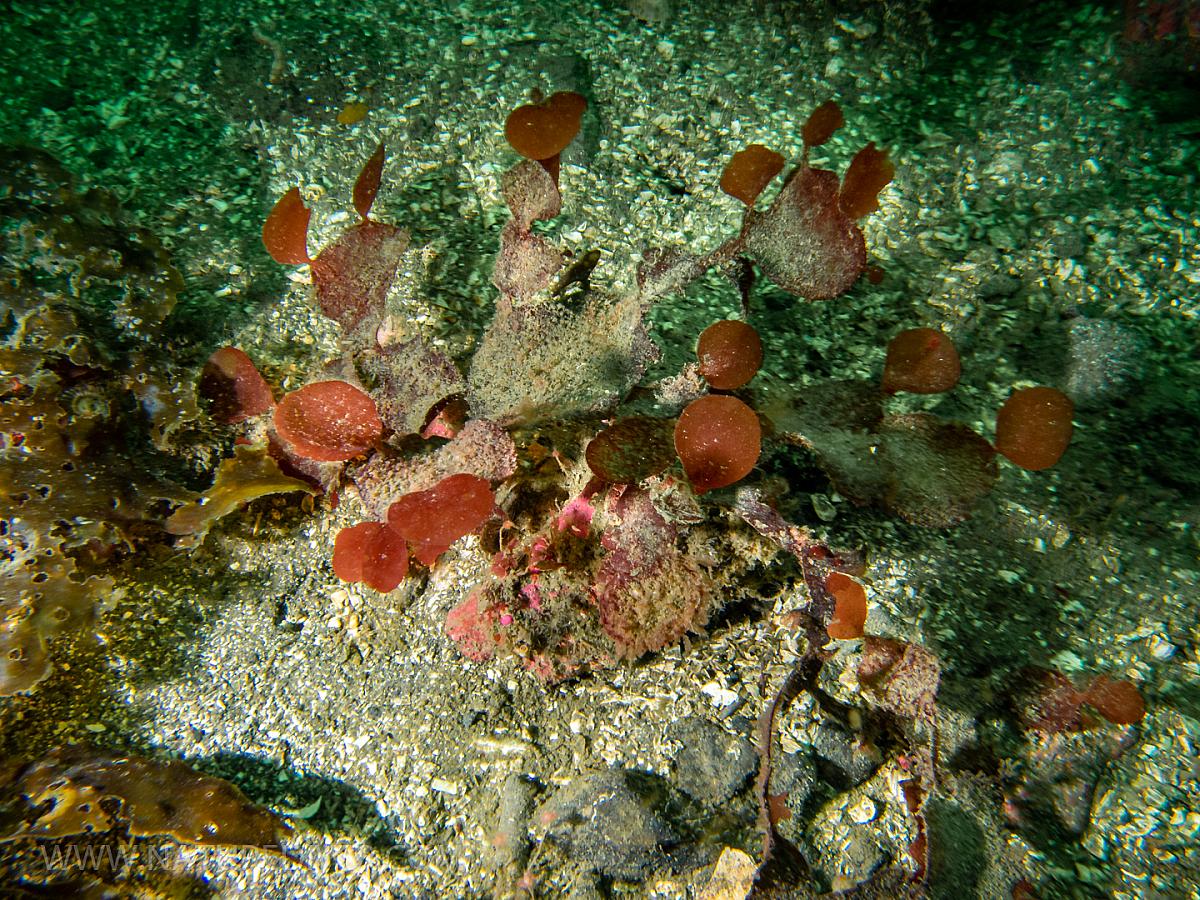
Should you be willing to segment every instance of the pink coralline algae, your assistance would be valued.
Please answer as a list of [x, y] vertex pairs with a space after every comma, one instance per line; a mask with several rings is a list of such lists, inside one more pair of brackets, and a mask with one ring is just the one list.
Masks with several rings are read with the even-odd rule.
[[467, 598], [449, 612], [445, 625], [446, 634], [456, 643], [461, 653], [468, 659], [479, 662], [491, 658], [497, 645], [498, 639], [495, 633], [494, 617], [482, 596], [485, 592], [485, 588], [477, 588], [469, 594]]
[[602, 544], [608, 552], [597, 573], [595, 594], [603, 629], [614, 641], [621, 657], [635, 658], [679, 640], [686, 632], [698, 630], [706, 621], [711, 602], [711, 582], [696, 561], [682, 553], [676, 547], [677, 532], [654, 507], [649, 492], [633, 490], [625, 493], [612, 503], [620, 523], [603, 535]]

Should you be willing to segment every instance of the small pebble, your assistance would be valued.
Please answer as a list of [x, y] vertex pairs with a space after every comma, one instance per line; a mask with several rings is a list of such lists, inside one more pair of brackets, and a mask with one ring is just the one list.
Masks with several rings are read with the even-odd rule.
[[848, 808], [847, 813], [849, 819], [857, 824], [865, 824], [872, 821], [876, 818], [878, 810], [876, 804], [868, 797], [865, 796]]

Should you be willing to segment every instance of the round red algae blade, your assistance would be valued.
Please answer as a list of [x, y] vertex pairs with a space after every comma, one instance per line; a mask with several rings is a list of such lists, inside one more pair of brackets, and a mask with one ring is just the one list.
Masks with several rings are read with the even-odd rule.
[[862, 637], [867, 616], [867, 605], [865, 589], [860, 583], [840, 572], [831, 572], [826, 579], [826, 588], [836, 601], [835, 613], [827, 628], [827, 632], [834, 640], [847, 640]]
[[457, 539], [475, 530], [489, 518], [495, 507], [495, 499], [488, 481], [475, 475], [461, 473], [444, 478], [429, 490], [413, 492], [405, 495], [391, 505], [388, 512], [388, 522], [391, 528], [414, 544], [414, 556], [428, 566]]
[[876, 149], [874, 142], [870, 143], [856, 154], [843, 179], [838, 201], [842, 210], [853, 221], [879, 209], [878, 195], [894, 178], [895, 168], [888, 158], [887, 152]]
[[277, 433], [297, 455], [314, 461], [333, 462], [349, 460], [372, 447], [382, 436], [382, 424], [374, 401], [364, 392], [345, 382], [334, 380], [313, 383], [287, 394], [276, 407], [274, 422]]
[[835, 132], [845, 124], [844, 114], [836, 101], [830, 100], [824, 102], [813, 110], [802, 129], [802, 137], [806, 147], [820, 146], [827, 142]]
[[1065, 394], [1051, 387], [1033, 387], [1015, 391], [1003, 405], [997, 415], [995, 449], [1016, 465], [1031, 471], [1046, 469], [1057, 463], [1069, 445], [1073, 428], [1073, 403]]
[[380, 185], [385, 155], [385, 145], [381, 142], [365, 164], [358, 177], [353, 188], [353, 205], [363, 220], [367, 219]]
[[557, 92], [541, 102], [523, 105], [514, 110], [507, 118], [505, 126], [505, 135], [510, 145], [520, 155], [532, 160], [543, 160], [553, 157], [565, 149], [579, 132], [582, 116], [588, 106], [583, 95], [572, 92]]
[[932, 328], [915, 328], [900, 332], [889, 342], [881, 385], [884, 391], [890, 394], [902, 391], [923, 394], [939, 393], [952, 389], [957, 383], [961, 374], [961, 363], [956, 349], [948, 336]]
[[366, 522], [341, 529], [336, 536], [332, 558], [332, 566], [335, 576], [344, 581], [354, 583], [362, 581], [363, 561], [368, 540], [374, 535], [375, 526], [379, 523]]
[[693, 401], [682, 413], [675, 427], [675, 447], [690, 482], [699, 494], [735, 483], [751, 472], [761, 452], [761, 427], [757, 416], [751, 408], [737, 398], [720, 395], [709, 395]]
[[198, 386], [199, 393], [211, 402], [211, 414], [214, 420], [223, 424], [235, 424], [270, 410], [275, 405], [272, 392], [248, 355], [231, 345], [216, 350], [210, 357], [202, 370]]
[[594, 474], [605, 481], [614, 484], [635, 484], [662, 472], [672, 463], [673, 455], [670, 434], [670, 422], [649, 417], [635, 416], [618, 420], [598, 434], [588, 443], [585, 454], [587, 463]]
[[752, 207], [764, 188], [783, 168], [785, 161], [783, 156], [760, 144], [750, 144], [744, 149], [735, 153], [726, 166], [720, 182], [720, 188], [725, 193]]
[[1141, 721], [1145, 713], [1145, 703], [1136, 686], [1129, 681], [1112, 679], [1105, 676], [1097, 676], [1084, 693], [1084, 701], [1093, 707], [1110, 723], [1120, 725], [1132, 725]]
[[409, 560], [406, 542], [397, 532], [386, 524], [375, 522], [366, 522], [340, 530], [335, 540], [332, 564], [335, 575], [344, 581], [362, 582], [383, 594], [395, 589], [408, 573]]
[[747, 323], [737, 320], [723, 320], [712, 324], [700, 335], [697, 348], [700, 372], [712, 387], [719, 390], [731, 390], [742, 387], [752, 379], [761, 366], [763, 359], [763, 345], [757, 331]]
[[308, 228], [311, 212], [304, 204], [298, 188], [293, 187], [281, 197], [269, 214], [263, 225], [262, 238], [265, 247], [274, 260], [282, 264], [306, 264], [310, 262], [306, 244]]

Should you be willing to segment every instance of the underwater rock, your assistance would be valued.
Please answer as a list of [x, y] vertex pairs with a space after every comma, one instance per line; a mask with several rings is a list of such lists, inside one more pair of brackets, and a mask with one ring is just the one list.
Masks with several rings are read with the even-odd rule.
[[753, 746], [747, 739], [728, 734], [716, 724], [697, 717], [690, 717], [675, 724], [669, 731], [668, 737], [683, 744], [674, 758], [675, 780], [679, 787], [694, 800], [706, 805], [715, 805], [726, 802], [746, 785], [757, 768], [758, 758]]
[[577, 777], [566, 784], [535, 812], [533, 819], [536, 829], [573, 859], [585, 862], [600, 876], [638, 882], [665, 861], [662, 845], [671, 839], [668, 829], [628, 785], [625, 773], [619, 769]]
[[880, 762], [878, 756], [867, 751], [859, 745], [856, 739], [838, 726], [824, 722], [817, 729], [813, 745], [817, 758], [817, 767], [824, 779], [839, 789], [848, 789], [863, 783], [878, 769]]
[[1141, 369], [1140, 359], [1141, 343], [1128, 329], [1116, 322], [1104, 319], [1079, 318], [1072, 321], [1067, 329], [1067, 361], [1064, 385], [1065, 393], [1081, 408], [1098, 408], [1127, 394], [1136, 382]]

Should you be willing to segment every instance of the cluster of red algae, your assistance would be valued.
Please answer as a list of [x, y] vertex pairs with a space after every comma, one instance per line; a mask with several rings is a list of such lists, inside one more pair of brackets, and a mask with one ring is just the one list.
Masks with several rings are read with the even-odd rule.
[[453, 542], [479, 528], [496, 510], [495, 497], [487, 480], [471, 474], [461, 473], [444, 478], [428, 490], [411, 492], [402, 496], [389, 506], [386, 523], [366, 522], [342, 529], [335, 540], [333, 563], [334, 574], [346, 582], [361, 582], [382, 593], [395, 589], [408, 574], [410, 555], [430, 568]]
[[857, 221], [878, 208], [878, 193], [894, 178], [894, 168], [886, 153], [869, 144], [856, 154], [840, 183], [836, 173], [809, 165], [810, 148], [826, 143], [845, 120], [839, 106], [831, 100], [815, 109], [803, 127], [804, 150], [800, 165], [788, 176], [775, 200], [765, 211], [754, 210], [754, 202], [782, 167], [782, 157], [762, 145], [754, 144], [734, 156], [727, 165], [721, 181], [723, 190], [748, 206], [741, 234], [716, 252], [723, 260], [742, 254], [756, 261], [766, 277], [783, 289], [811, 300], [829, 299], [846, 292], [866, 269], [865, 240]]
[[894, 393], [935, 394], [953, 389], [961, 376], [961, 360], [949, 336], [933, 328], [911, 328], [896, 335], [889, 344], [881, 382], [841, 381], [815, 385], [767, 409], [777, 435], [812, 452], [840, 494], [858, 505], [879, 505], [915, 525], [946, 528], [966, 519], [977, 502], [991, 491], [999, 476], [998, 453], [1026, 469], [1045, 468], [1059, 461], [1070, 441], [1072, 404], [1061, 392], [1047, 387], [1015, 392], [1013, 399], [999, 412], [995, 445], [964, 424], [946, 421], [931, 412], [887, 412], [886, 403]]
[[[994, 450], [1018, 466], [1034, 472], [1052, 467], [1060, 460], [1068, 447], [1073, 433], [1073, 402], [1062, 392], [1046, 385], [1015, 390], [998, 411]], [[926, 327], [903, 331], [889, 344], [882, 383], [885, 392], [937, 393], [951, 389], [957, 383], [961, 373], [961, 365], [958, 354], [949, 338], [941, 332]]]
[[332, 380], [312, 383], [286, 394], [275, 409], [274, 422], [276, 433], [294, 453], [306, 459], [321, 462], [342, 462], [358, 456], [375, 446], [382, 437], [383, 427], [376, 405], [369, 395], [345, 381]]
[[[838, 200], [842, 212], [851, 220], [856, 220], [878, 209], [878, 194], [893, 179], [895, 172], [886, 152], [878, 150], [872, 141], [855, 155], [842, 180]], [[815, 109], [806, 122], [802, 132], [806, 159], [811, 148], [825, 144], [845, 122], [844, 114], [836, 102], [827, 101]]]
[[[313, 264], [315, 260], [308, 255], [307, 234], [312, 213], [304, 204], [299, 188], [293, 186], [278, 200], [264, 222], [262, 233], [263, 244], [274, 260], [282, 264], [297, 265]], [[369, 214], [381, 182], [383, 164], [385, 159], [385, 146], [381, 143], [364, 165], [354, 185], [352, 194], [353, 204], [363, 223], [369, 222]]]
[[930, 394], [948, 391], [957, 384], [961, 375], [961, 363], [956, 349], [950, 339], [940, 331], [929, 328], [913, 328], [901, 332], [889, 342], [881, 384], [882, 389], [888, 394], [904, 391], [913, 393]]
[[[733, 155], [723, 172], [719, 187], [724, 192], [752, 208], [764, 188], [784, 169], [785, 157], [761, 144], [751, 144]], [[846, 121], [840, 107], [835, 101], [827, 101], [815, 109], [806, 121], [802, 131], [806, 160], [809, 148], [825, 144]]]
[[[845, 292], [866, 269], [864, 236], [854, 221], [878, 208], [877, 196], [895, 172], [886, 155], [869, 145], [855, 156], [841, 184], [834, 173], [810, 167], [808, 160], [810, 148], [824, 144], [845, 121], [839, 106], [831, 100], [815, 109], [804, 126], [804, 156], [770, 207], [762, 212], [753, 208], [761, 192], [783, 170], [784, 157], [760, 144], [752, 144], [733, 156], [723, 171], [720, 188], [747, 206], [741, 234], [699, 260], [664, 252], [649, 255], [639, 273], [639, 283], [648, 296], [677, 289], [709, 268], [742, 257], [755, 260], [768, 278], [786, 290], [811, 299], [825, 299]], [[683, 411], [675, 425], [675, 450], [694, 489], [700, 494], [736, 483], [752, 471], [761, 451], [761, 427], [756, 413], [739, 398], [715, 394], [694, 399]], [[713, 324], [702, 334], [697, 348], [699, 370], [713, 391], [730, 391], [746, 386], [762, 364], [762, 342], [754, 328], [743, 321], [727, 320]], [[597, 475], [605, 478], [604, 464], [592, 465]]]
[[[880, 502], [914, 524], [945, 527], [965, 518], [976, 501], [991, 490], [999, 471], [994, 461], [997, 452], [1016, 465], [1035, 472], [1057, 464], [1069, 445], [1072, 433], [1073, 403], [1064, 393], [1048, 386], [1016, 390], [998, 412], [994, 445], [964, 425], [943, 422], [931, 413], [883, 416], [881, 408], [868, 424], [870, 433], [882, 439], [881, 452], [829, 458], [818, 457], [843, 493], [858, 503]], [[949, 390], [957, 384], [962, 370], [959, 356], [950, 338], [936, 329], [918, 328], [902, 331], [889, 344], [881, 385], [885, 396], [901, 391], [929, 395]], [[831, 450], [862, 446], [844, 433], [826, 443]]]
[[[761, 453], [762, 428], [757, 415], [743, 400], [724, 394], [707, 394], [690, 402], [677, 419], [674, 428], [674, 450], [693, 488], [700, 494], [737, 483], [752, 471]], [[646, 417], [631, 417], [614, 423], [595, 437], [587, 446], [586, 459], [594, 475], [610, 484], [635, 484], [663, 471], [671, 462], [664, 422]], [[722, 320], [706, 328], [696, 345], [700, 372], [714, 390], [732, 390], [745, 386], [760, 369], [763, 357], [762, 342], [755, 328], [739, 320]]]
[[[1052, 467], [1060, 460], [1069, 445], [1073, 430], [1074, 403], [1062, 392], [1046, 385], [1015, 390], [998, 411], [994, 449], [1020, 468], [1037, 471]], [[900, 333], [889, 343], [881, 385], [885, 393], [905, 392], [930, 394], [948, 391], [957, 384], [961, 374], [961, 363], [958, 352], [948, 336], [932, 328], [912, 328]]]
[[1137, 687], [1130, 681], [1101, 675], [1094, 677], [1081, 691], [1064, 675], [1056, 671], [1045, 669], [1032, 669], [1025, 672], [1026, 691], [1020, 714], [1027, 728], [1048, 733], [1075, 732], [1095, 726], [1095, 721], [1083, 714], [1083, 707], [1089, 707], [1112, 725], [1134, 725], [1139, 723], [1145, 715], [1145, 701]]
[[[761, 453], [762, 428], [756, 412], [739, 398], [723, 394], [708, 394], [693, 401], [683, 410], [676, 423], [674, 437], [675, 449], [690, 482], [698, 494], [731, 485], [746, 477], [754, 468]], [[714, 390], [731, 390], [745, 386], [761, 367], [763, 356], [762, 342], [756, 330], [747, 323], [735, 320], [723, 320], [711, 325], [702, 333], [697, 346], [700, 372]]]
[[1054, 388], [1039, 386], [1015, 390], [997, 413], [995, 448], [998, 452], [1020, 467], [1033, 471], [1043, 470], [1056, 464], [1068, 447], [1073, 431], [1073, 403], [1066, 395]]
[[[421, 435], [454, 437], [467, 413], [453, 414], [455, 396], [415, 397], [409, 383], [418, 370], [444, 376], [442, 360], [407, 346], [398, 349], [417, 362], [399, 371], [373, 329], [365, 334], [359, 323], [374, 324], [382, 312], [383, 300], [392, 283], [408, 235], [394, 226], [372, 220], [369, 215], [380, 186], [385, 155], [382, 143], [365, 163], [353, 187], [353, 205], [361, 219], [313, 259], [307, 253], [307, 230], [310, 215], [295, 187], [277, 202], [263, 226], [263, 242], [272, 257], [283, 264], [309, 264], [320, 309], [353, 336], [362, 338], [377, 365], [369, 370], [377, 381], [376, 391], [389, 408], [386, 424], [374, 398], [349, 381], [337, 379], [311, 383], [284, 396], [274, 411], [272, 439], [288, 463], [339, 464], [380, 448], [385, 433], [404, 434], [410, 419], [390, 407], [426, 400], [413, 414], [422, 422]], [[430, 567], [456, 539], [477, 529], [496, 509], [489, 481], [464, 471], [439, 480], [430, 490], [407, 492], [389, 506], [384, 521], [367, 521], [341, 530], [334, 542], [333, 568], [339, 579], [362, 583], [382, 592], [393, 590], [408, 575], [411, 557]]]
[[[213, 354], [200, 383], [212, 401], [214, 415], [227, 422], [239, 422], [274, 410], [268, 448], [237, 447], [237, 459], [225, 462], [204, 504], [193, 504], [178, 511], [167, 524], [171, 533], [203, 535], [210, 521], [263, 493], [300, 489], [314, 490], [308, 482], [282, 476], [269, 452], [303, 473], [305, 461], [339, 464], [378, 447], [384, 428], [373, 399], [354, 385], [338, 380], [315, 382], [287, 394], [275, 407], [269, 387], [250, 359], [242, 351], [226, 347]], [[478, 528], [496, 508], [488, 481], [471, 474], [456, 474], [440, 480], [431, 490], [408, 493], [391, 505], [387, 523], [366, 522], [343, 529], [335, 540], [332, 563], [335, 574], [344, 581], [363, 583], [383, 593], [394, 589], [409, 573], [410, 544], [414, 558], [429, 566], [454, 540]]]
[[263, 244], [274, 260], [286, 265], [309, 265], [318, 302], [323, 313], [336, 321], [349, 333], [361, 323], [381, 311], [388, 290], [394, 280], [400, 256], [409, 242], [405, 230], [368, 218], [380, 184], [385, 154], [384, 146], [380, 144], [361, 170], [353, 189], [353, 202], [361, 220], [313, 258], [307, 252], [307, 233], [312, 212], [305, 206], [298, 188], [292, 187], [277, 202], [265, 220], [262, 232]]
[[[804, 127], [805, 155], [768, 211], [755, 211], [754, 203], [783, 167], [783, 157], [757, 144], [746, 148], [727, 165], [720, 187], [748, 207], [742, 233], [702, 260], [679, 267], [679, 276], [661, 278], [661, 284], [684, 284], [700, 272], [740, 254], [755, 260], [775, 284], [813, 300], [842, 294], [866, 270], [863, 236], [855, 222], [878, 207], [878, 195], [894, 174], [885, 154], [868, 145], [855, 156], [843, 178], [808, 165], [809, 149], [827, 142], [844, 120], [838, 105], [829, 102], [816, 109]], [[509, 266], [497, 265], [496, 282], [502, 293], [522, 297], [544, 289], [566, 259], [531, 229], [533, 222], [554, 217], [559, 209], [557, 157], [577, 134], [586, 103], [580, 95], [561, 93], [515, 110], [504, 128], [511, 146], [528, 160], [504, 176], [505, 199], [514, 215], [501, 246]], [[344, 530], [338, 537], [333, 568], [339, 577], [388, 591], [407, 575], [410, 554], [428, 566], [456, 539], [480, 526], [496, 509], [489, 482], [463, 473], [446, 479], [430, 490], [406, 494], [390, 506], [385, 522], [366, 522]], [[674, 449], [697, 495], [736, 483], [754, 470], [762, 447], [758, 414], [739, 398], [713, 392], [690, 403], [674, 423]], [[661, 473], [670, 463], [662, 420], [635, 417], [617, 420], [588, 444], [587, 463], [601, 482], [631, 486]], [[884, 374], [884, 392], [939, 393], [955, 386], [962, 368], [950, 338], [932, 329], [912, 329], [893, 340]], [[762, 343], [752, 326], [733, 320], [715, 323], [701, 337], [697, 350], [701, 373], [714, 392], [744, 388], [762, 364]], [[862, 637], [867, 614], [865, 588], [843, 572], [831, 572], [822, 587], [832, 602], [825, 627], [830, 638], [844, 640]], [[280, 201], [280, 220], [264, 228], [264, 241], [280, 261], [312, 264], [320, 295], [317, 260], [309, 260], [304, 244], [308, 213], [297, 195]], [[355, 205], [366, 227], [383, 159], [380, 147], [355, 185]], [[482, 622], [495, 612], [501, 626], [505, 612], [480, 593], [471, 596], [469, 622]], [[607, 535], [607, 569], [613, 581], [627, 574], [617, 551], [626, 549]], [[348, 447], [367, 448], [371, 443], [351, 440]], [[634, 655], [647, 648], [628, 643]], [[530, 608], [541, 594], [531, 591]]]
[[744, 322], [737, 320], [723, 320], [712, 324], [702, 332], [697, 345], [700, 372], [711, 387], [720, 390], [732, 390], [743, 387], [752, 379], [762, 365], [763, 357], [763, 345], [756, 329]]

